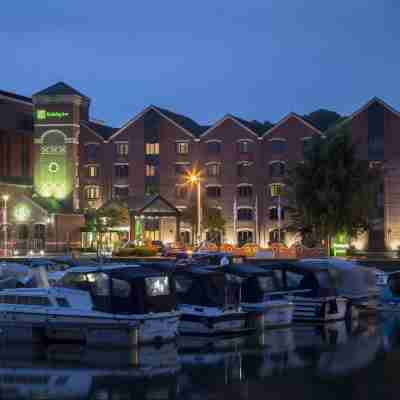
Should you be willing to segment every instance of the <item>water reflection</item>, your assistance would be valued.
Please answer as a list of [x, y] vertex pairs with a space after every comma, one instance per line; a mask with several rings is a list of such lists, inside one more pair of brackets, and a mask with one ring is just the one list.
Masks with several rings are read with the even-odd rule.
[[148, 346], [133, 350], [110, 351], [73, 346], [53, 346], [49, 347], [17, 346], [0, 349], [0, 398], [17, 399], [39, 398], [44, 399], [176, 399], [207, 398], [211, 396], [239, 398], [275, 397], [280, 398], [290, 395], [309, 399], [312, 393], [329, 397], [329, 393], [346, 387], [354, 384], [353, 377], [369, 368], [379, 368], [387, 360], [381, 354], [395, 354], [400, 348], [400, 321], [387, 321], [383, 324], [372, 321], [363, 321], [359, 324], [350, 326], [342, 321], [323, 326], [306, 325], [266, 331], [257, 335], [213, 340], [209, 338], [181, 337], [176, 344], [170, 344], [159, 347]]

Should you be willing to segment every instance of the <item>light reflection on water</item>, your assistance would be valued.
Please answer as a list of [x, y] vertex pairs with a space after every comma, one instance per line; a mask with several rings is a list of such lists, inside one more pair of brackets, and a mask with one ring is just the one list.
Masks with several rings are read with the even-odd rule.
[[264, 398], [273, 399], [292, 398], [309, 400], [316, 397], [320, 400], [368, 397], [373, 399], [395, 397], [400, 387], [400, 381], [397, 377], [400, 366], [398, 362], [400, 354], [400, 322], [393, 318], [388, 318], [384, 321], [363, 321], [350, 327], [344, 322], [333, 323], [325, 326], [299, 326], [267, 331], [257, 335], [213, 340], [209, 338], [181, 337], [176, 345], [170, 344], [159, 347], [146, 346], [138, 350], [124, 350], [110, 351], [84, 348], [79, 346], [55, 345], [47, 348], [27, 346], [8, 346], [0, 349], [0, 399], [97, 399], [105, 400], [128, 399], [203, 399], [210, 398], [249, 399]]

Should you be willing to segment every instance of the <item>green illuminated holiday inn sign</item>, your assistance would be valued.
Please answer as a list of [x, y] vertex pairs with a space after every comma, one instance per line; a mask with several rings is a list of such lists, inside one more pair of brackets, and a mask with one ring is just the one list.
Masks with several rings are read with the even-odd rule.
[[36, 118], [39, 120], [45, 120], [48, 118], [62, 119], [69, 116], [69, 113], [56, 111], [49, 111], [42, 109], [40, 109], [36, 111]]

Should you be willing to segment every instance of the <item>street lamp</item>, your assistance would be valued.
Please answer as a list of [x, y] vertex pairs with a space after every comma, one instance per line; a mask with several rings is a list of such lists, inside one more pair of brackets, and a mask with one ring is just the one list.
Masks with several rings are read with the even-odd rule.
[[7, 256], [8, 256], [8, 248], [7, 243], [8, 239], [7, 218], [7, 203], [9, 199], [9, 195], [7, 194], [2, 195], [2, 197], [4, 204], [3, 219], [4, 239], [4, 255]]
[[200, 245], [201, 241], [201, 220], [202, 216], [201, 203], [201, 181], [200, 176], [197, 172], [197, 174], [194, 172], [189, 174], [189, 182], [193, 184], [197, 184], [197, 244]]

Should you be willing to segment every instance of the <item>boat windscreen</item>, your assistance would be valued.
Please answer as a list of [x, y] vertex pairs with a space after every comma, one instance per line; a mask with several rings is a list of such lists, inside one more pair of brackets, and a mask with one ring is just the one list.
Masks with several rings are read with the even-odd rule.
[[157, 296], [162, 296], [169, 295], [170, 293], [170, 289], [168, 276], [161, 276], [157, 277], [151, 277], [145, 278], [146, 288], [147, 295], [152, 297]]

